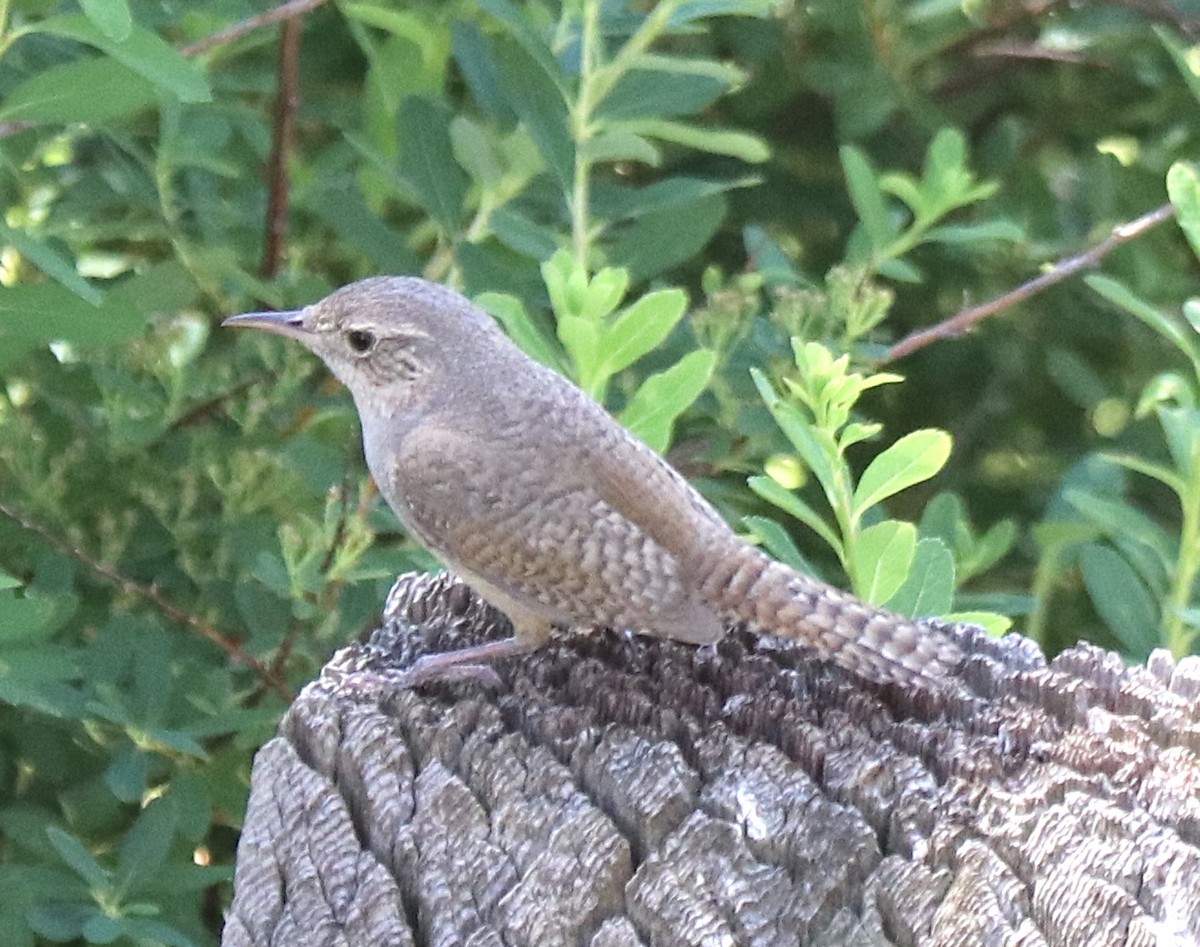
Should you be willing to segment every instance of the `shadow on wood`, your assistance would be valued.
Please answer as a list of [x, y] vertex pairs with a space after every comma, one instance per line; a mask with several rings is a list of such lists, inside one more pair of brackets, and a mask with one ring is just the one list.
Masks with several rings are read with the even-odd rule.
[[367, 643], [342, 650], [302, 694], [257, 760], [223, 945], [246, 945], [696, 945], [1133, 945], [1200, 944], [1200, 661], [1155, 655], [1148, 667], [1127, 669], [1116, 655], [1080, 645], [1047, 666], [1032, 643], [1015, 635], [996, 642], [974, 629], [953, 629], [969, 655], [960, 692], [941, 694], [870, 685], [788, 643], [735, 632], [709, 649], [608, 632], [557, 636], [543, 652], [497, 665], [501, 687], [449, 682], [372, 695], [358, 671], [406, 665], [422, 653], [468, 645], [507, 633], [501, 618], [452, 577], [407, 575], [391, 591], [382, 628]]

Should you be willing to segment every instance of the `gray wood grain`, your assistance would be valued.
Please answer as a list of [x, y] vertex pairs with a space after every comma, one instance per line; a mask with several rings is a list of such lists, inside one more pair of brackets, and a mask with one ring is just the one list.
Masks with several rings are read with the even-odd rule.
[[1047, 666], [1032, 643], [1015, 635], [997, 642], [972, 629], [954, 629], [969, 658], [961, 691], [942, 694], [871, 685], [786, 643], [736, 633], [707, 649], [609, 632], [558, 636], [542, 653], [498, 665], [499, 682], [438, 682], [412, 692], [387, 688], [385, 672], [426, 652], [471, 644], [504, 634], [497, 615], [450, 577], [402, 576], [390, 596], [383, 626], [367, 643], [343, 650], [297, 699], [276, 736], [258, 755], [223, 943], [229, 947], [280, 945], [715, 945], [1184, 945], [1200, 943], [1200, 661], [1155, 654], [1147, 667], [1126, 668], [1116, 655], [1080, 645]]

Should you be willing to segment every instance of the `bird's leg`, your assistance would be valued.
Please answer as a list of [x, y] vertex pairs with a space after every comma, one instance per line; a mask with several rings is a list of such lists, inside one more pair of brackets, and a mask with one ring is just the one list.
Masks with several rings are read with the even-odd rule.
[[539, 648], [548, 639], [552, 626], [548, 623], [515, 622], [516, 633], [511, 637], [444, 652], [423, 655], [406, 669], [377, 669], [354, 672], [338, 681], [338, 691], [360, 697], [378, 697], [397, 690], [411, 689], [433, 680], [472, 680], [490, 687], [499, 687], [503, 683], [491, 665], [494, 661], [527, 654]]

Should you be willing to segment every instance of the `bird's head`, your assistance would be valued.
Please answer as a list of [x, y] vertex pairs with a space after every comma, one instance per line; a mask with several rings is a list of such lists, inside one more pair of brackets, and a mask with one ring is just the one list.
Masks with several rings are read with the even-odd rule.
[[297, 340], [319, 356], [351, 393], [361, 414], [392, 415], [416, 401], [432, 384], [452, 382], [459, 360], [496, 345], [495, 337], [504, 337], [489, 316], [455, 291], [417, 277], [376, 277], [349, 284], [303, 310], [247, 313], [225, 319], [223, 326], [256, 328]]

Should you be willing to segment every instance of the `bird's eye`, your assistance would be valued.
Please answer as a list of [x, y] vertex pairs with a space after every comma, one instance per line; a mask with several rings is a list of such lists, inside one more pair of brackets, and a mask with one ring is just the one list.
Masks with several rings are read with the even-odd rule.
[[350, 330], [347, 334], [347, 341], [351, 349], [356, 353], [363, 354], [370, 350], [375, 343], [375, 337], [373, 333], [365, 330]]

